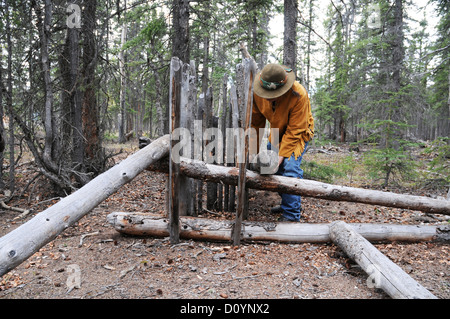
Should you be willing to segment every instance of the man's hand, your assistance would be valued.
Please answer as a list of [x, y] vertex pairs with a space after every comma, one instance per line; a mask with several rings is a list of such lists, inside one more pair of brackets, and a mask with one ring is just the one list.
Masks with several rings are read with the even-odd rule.
[[285, 157], [279, 157], [277, 153], [271, 150], [264, 150], [257, 154], [254, 158], [250, 157], [250, 169], [259, 173], [263, 175], [272, 175], [277, 172], [280, 165], [283, 161]]
[[279, 156], [278, 159], [278, 165], [277, 170], [278, 168], [282, 163], [284, 161], [284, 157], [283, 156]]

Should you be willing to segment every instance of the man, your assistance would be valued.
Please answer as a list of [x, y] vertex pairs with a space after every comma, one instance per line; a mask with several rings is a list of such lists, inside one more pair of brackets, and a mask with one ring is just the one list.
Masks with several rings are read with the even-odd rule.
[[[271, 131], [268, 148], [278, 152], [278, 166], [274, 173], [288, 177], [303, 178], [303, 171], [300, 167], [301, 162], [309, 141], [314, 137], [314, 123], [309, 99], [306, 89], [295, 80], [295, 74], [290, 68], [277, 64], [268, 64], [256, 75], [253, 85], [254, 92], [252, 118], [252, 126], [259, 136], [259, 129], [264, 128], [267, 119], [270, 124]], [[281, 206], [272, 208], [272, 213], [283, 213], [278, 221], [299, 221], [301, 216], [301, 197], [297, 195], [285, 194], [280, 194], [282, 198]], [[278, 134], [273, 134], [273, 129], [278, 129], [279, 142], [271, 139]], [[257, 141], [261, 140], [257, 135]]]

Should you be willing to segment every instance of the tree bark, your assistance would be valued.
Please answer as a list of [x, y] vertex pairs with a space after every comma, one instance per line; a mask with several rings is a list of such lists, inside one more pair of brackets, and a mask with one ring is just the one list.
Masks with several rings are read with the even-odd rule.
[[[0, 151], [1, 149], [0, 156], [0, 190], [2, 190], [5, 186], [3, 176], [4, 150], [6, 145], [5, 140], [5, 134], [3, 118], [4, 118], [3, 97], [4, 93], [3, 89], [3, 85], [1, 85], [0, 88]], [[1, 61], [3, 61], [2, 57], [2, 53], [0, 50], [0, 84], [3, 83], [3, 71], [2, 73], [3, 68], [1, 64]]]
[[391, 297], [397, 299], [435, 299], [437, 298], [408, 275], [398, 266], [378, 250], [359, 234], [350, 226], [344, 222], [340, 221], [332, 224], [330, 228], [330, 236], [333, 242], [341, 248], [349, 257], [357, 262], [365, 272], [369, 274], [368, 283], [369, 287], [382, 289]]
[[[271, 175], [260, 175], [252, 171], [247, 171], [246, 176], [246, 186], [250, 188], [285, 193], [293, 194], [337, 201], [357, 202], [366, 204], [407, 209], [439, 214], [450, 215], [450, 201], [434, 199], [426, 197], [393, 193], [387, 192], [335, 185], [310, 180]], [[234, 167], [226, 167], [209, 164], [198, 161], [186, 159], [181, 159], [181, 173], [193, 178], [214, 182], [220, 182], [231, 185], [238, 185], [239, 170]], [[167, 163], [162, 165], [158, 163], [159, 165], [147, 168], [150, 170], [156, 170], [167, 171]]]
[[101, 156], [99, 153], [101, 149], [98, 115], [98, 111], [96, 93], [96, 78], [97, 54], [97, 45], [95, 36], [96, 20], [97, 0], [90, 0], [85, 3], [84, 9], [82, 17], [84, 19], [82, 32], [84, 37], [83, 42], [83, 73], [84, 81], [83, 86], [84, 90], [82, 108], [83, 131], [85, 142], [85, 159], [89, 161], [91, 165], [89, 165], [99, 171], [99, 163], [103, 162], [98, 160]]
[[[272, 241], [290, 243], [331, 243], [330, 230], [331, 224], [314, 224], [302, 223], [243, 221], [241, 235], [243, 241]], [[426, 226], [379, 224], [359, 224], [351, 224], [356, 232], [371, 242], [387, 242], [396, 241], [409, 242], [432, 241], [449, 241], [448, 226]], [[134, 212], [113, 212], [106, 217], [108, 221], [118, 232], [129, 235], [144, 236], [167, 237], [169, 233], [168, 228], [168, 219], [164, 216], [155, 214]], [[188, 217], [180, 217], [180, 238], [214, 241], [228, 241], [232, 239], [230, 235], [234, 222], [230, 220], [222, 220]]]
[[37, 19], [37, 25], [39, 30], [41, 58], [41, 62], [45, 95], [44, 121], [45, 135], [45, 142], [42, 159], [44, 165], [53, 172], [58, 170], [57, 166], [53, 161], [53, 152], [52, 147], [54, 139], [53, 124], [53, 83], [51, 76], [49, 53], [50, 34], [53, 8], [52, 7], [52, 0], [45, 0], [44, 7], [44, 19], [42, 19], [42, 12], [40, 6], [33, 0], [31, 3], [36, 13]]
[[8, 92], [6, 101], [7, 109], [7, 113], [10, 119], [9, 124], [9, 142], [8, 140], [9, 148], [9, 189], [12, 195], [15, 189], [15, 154], [14, 129], [13, 106], [13, 100], [12, 67], [12, 52], [11, 29], [10, 2], [11, 1], [7, 1], [6, 4], [6, 34], [8, 58], [7, 59], [7, 88]]
[[174, 139], [173, 134], [176, 129], [180, 127], [181, 111], [181, 89], [182, 69], [183, 63], [178, 57], [172, 57], [170, 67], [170, 83], [169, 104], [170, 124], [169, 130], [170, 132], [171, 147], [169, 151], [169, 186], [167, 190], [169, 202], [168, 203], [168, 213], [170, 220], [170, 242], [176, 245], [179, 241], [179, 216], [184, 214], [180, 210], [184, 207], [182, 202], [180, 201], [181, 197], [179, 186], [181, 182], [180, 165], [179, 161], [180, 155], [173, 151], [174, 147], [177, 143]]
[[126, 99], [126, 83], [125, 58], [124, 50], [123, 46], [125, 45], [126, 39], [127, 29], [127, 25], [125, 22], [122, 26], [121, 41], [121, 49], [119, 55], [119, 66], [121, 83], [120, 86], [120, 111], [118, 124], [119, 128], [119, 143], [125, 143], [126, 139], [125, 138], [125, 124], [126, 110], [125, 112], [126, 106], [125, 107]]
[[[249, 151], [249, 135], [245, 134], [243, 138], [244, 142], [243, 149], [239, 149], [238, 152], [243, 152], [243, 161], [238, 163], [239, 172], [238, 183], [238, 205], [236, 213], [234, 229], [233, 230], [233, 245], [240, 245], [241, 229], [242, 219], [248, 217], [248, 191], [246, 185], [246, 175], [247, 171], [246, 169], [248, 161]], [[244, 103], [245, 107], [244, 112], [245, 119], [243, 124], [244, 131], [248, 131], [251, 127], [251, 121], [253, 101], [253, 80], [256, 70], [256, 64], [253, 59], [244, 59], [245, 66], [244, 68], [245, 72], [244, 75], [245, 83], [244, 87], [245, 91]]]
[[[66, 37], [63, 51], [60, 57], [61, 72], [61, 76], [64, 82], [65, 88], [61, 94], [64, 120], [61, 124], [62, 128], [62, 141], [72, 140], [72, 145], [65, 143], [64, 147], [65, 151], [60, 151], [68, 154], [71, 158], [73, 169], [82, 171], [84, 156], [84, 143], [82, 131], [82, 104], [80, 90], [80, 76], [79, 72], [80, 62], [79, 29], [75, 27], [68, 27], [66, 31]], [[80, 3], [76, 0], [69, 0], [66, 5]]]
[[297, 51], [297, 34], [296, 30], [297, 26], [297, 17], [298, 13], [297, 10], [298, 4], [297, 0], [284, 0], [284, 31], [283, 54], [283, 64], [293, 69], [296, 75]]
[[164, 157], [168, 156], [170, 144], [169, 136], [165, 135], [146, 147], [140, 150], [112, 168], [97, 177], [76, 192], [62, 199], [61, 201], [40, 213], [30, 220], [4, 236], [0, 238], [0, 277], [17, 266], [65, 230], [91, 211], [95, 207], [125, 184], [131, 181], [148, 166]]
[[172, 55], [174, 57], [178, 57], [182, 61], [186, 62], [190, 61], [189, 36], [189, 0], [173, 0], [173, 20], [173, 32]]

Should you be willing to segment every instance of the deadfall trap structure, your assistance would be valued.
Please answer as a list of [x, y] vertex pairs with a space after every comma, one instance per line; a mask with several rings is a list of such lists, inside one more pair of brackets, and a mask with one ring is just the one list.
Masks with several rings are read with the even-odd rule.
[[[431, 213], [450, 215], [450, 201], [341, 186], [278, 176], [263, 176], [246, 169], [247, 162], [225, 166], [220, 163], [204, 163], [201, 158], [185, 158], [178, 152], [174, 152], [177, 142], [171, 134], [180, 127], [196, 130], [194, 119], [206, 119], [206, 125], [214, 125], [212, 114], [205, 106], [211, 96], [201, 94], [197, 104], [192, 64], [185, 64], [177, 58], [171, 60], [170, 84], [170, 134], [159, 138], [96, 178], [80, 189], [34, 217], [0, 239], [0, 277], [16, 267], [79, 220], [122, 186], [132, 180], [144, 170], [156, 170], [168, 172], [168, 199], [166, 216], [150, 214], [117, 212], [109, 215], [108, 220], [116, 230], [122, 233], [155, 236], [170, 236], [171, 242], [176, 243], [182, 238], [209, 240], [231, 241], [236, 245], [243, 241], [316, 242], [332, 242], [340, 247], [350, 258], [354, 259], [369, 276], [374, 279], [375, 284], [393, 298], [437, 298], [414, 280], [373, 246], [370, 241], [449, 241], [449, 226], [427, 226], [380, 224], [347, 224], [342, 221], [326, 224], [246, 222], [246, 190], [250, 188], [303, 195], [336, 201], [346, 201], [410, 209]], [[233, 126], [249, 127], [250, 113], [252, 102], [252, 77], [256, 70], [254, 61], [247, 57], [238, 68], [237, 86], [231, 85], [229, 113], [224, 112], [218, 129]], [[202, 208], [202, 180], [208, 183], [207, 192], [224, 195], [219, 208], [231, 209], [237, 199], [236, 219], [232, 221], [197, 218], [195, 212]], [[248, 150], [248, 135], [241, 146], [245, 156]], [[237, 185], [237, 197], [233, 192]]]

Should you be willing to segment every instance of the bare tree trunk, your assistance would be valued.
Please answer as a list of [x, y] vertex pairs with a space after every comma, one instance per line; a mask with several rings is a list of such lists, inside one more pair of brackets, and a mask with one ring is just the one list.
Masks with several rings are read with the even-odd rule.
[[305, 86], [307, 91], [309, 90], [310, 86], [310, 79], [311, 59], [311, 44], [312, 26], [313, 16], [312, 18], [313, 10], [313, 0], [309, 0], [309, 18], [308, 25], [307, 46], [307, 50], [306, 55], [307, 53], [306, 70], [306, 81]]
[[[449, 90], [448, 103], [447, 116], [445, 117], [447, 120], [446, 125], [444, 125], [446, 131], [444, 131], [444, 135], [442, 136], [449, 136], [450, 132], [450, 127], [449, 129], [450, 123], [449, 117], [450, 115], [450, 66], [448, 71], [449, 73], [448, 78]], [[450, 139], [447, 139], [447, 144], [450, 145]], [[449, 189], [449, 195], [450, 193], [450, 187]]]
[[[121, 83], [120, 86], [120, 111], [118, 124], [119, 126], [119, 143], [125, 143], [125, 120], [126, 114], [125, 110], [126, 106], [125, 107], [126, 99], [126, 87], [127, 83], [126, 79], [125, 62], [125, 57], [124, 50], [123, 46], [125, 45], [127, 32], [127, 26], [124, 22], [122, 26], [121, 43], [121, 49], [119, 55], [119, 66]], [[126, 7], [126, 0], [125, 5]]]
[[45, 117], [44, 122], [46, 135], [45, 140], [44, 152], [43, 157], [46, 162], [53, 162], [52, 153], [52, 147], [54, 138], [53, 127], [53, 86], [51, 76], [49, 53], [48, 49], [50, 41], [50, 32], [52, 17], [52, 13], [53, 9], [51, 0], [44, 0], [45, 7], [44, 16], [44, 20], [41, 32], [42, 37], [41, 42], [41, 55], [45, 89]]
[[86, 2], [82, 17], [84, 20], [82, 33], [84, 37], [83, 42], [83, 75], [84, 79], [83, 88], [84, 90], [82, 108], [83, 132], [85, 143], [85, 160], [89, 161], [90, 170], [98, 172], [100, 169], [98, 161], [102, 156], [101, 151], [98, 121], [98, 112], [96, 94], [96, 77], [97, 55], [97, 45], [95, 35], [97, 0], [91, 0]]
[[79, 44], [79, 31], [75, 28], [68, 28], [68, 35], [70, 58], [70, 72], [71, 84], [70, 88], [73, 119], [72, 126], [73, 124], [72, 137], [73, 145], [72, 162], [74, 167], [83, 167], [84, 159], [84, 144], [82, 122], [82, 108], [81, 93], [79, 87], [80, 80], [79, 77], [80, 55]]
[[[149, 60], [149, 65], [152, 70], [154, 78], [155, 78], [155, 88], [156, 94], [155, 101], [155, 105], [157, 116], [158, 123], [157, 124], [156, 132], [158, 137], [163, 135], [164, 131], [164, 114], [161, 101], [162, 101], [161, 84], [162, 86], [161, 79], [161, 78], [159, 74], [159, 67], [150, 61]], [[156, 52], [152, 52], [159, 55], [158, 56], [161, 60], [162, 62], [162, 57]]]
[[53, 171], [57, 171], [57, 166], [54, 164], [52, 156], [52, 147], [54, 138], [53, 127], [53, 86], [51, 78], [50, 69], [49, 51], [48, 49], [50, 41], [50, 32], [52, 17], [52, 0], [45, 0], [44, 16], [44, 20], [42, 20], [42, 13], [41, 9], [35, 0], [31, 1], [37, 16], [37, 23], [40, 37], [41, 57], [41, 61], [45, 95], [44, 123], [45, 133], [45, 142], [43, 156], [43, 161], [45, 165]]
[[296, 42], [297, 34], [296, 30], [297, 24], [297, 14], [298, 0], [284, 0], [284, 32], [283, 55], [283, 64], [293, 69], [296, 75], [296, 68], [297, 58], [296, 54], [297, 48]]
[[3, 84], [3, 71], [2, 73], [3, 68], [1, 64], [2, 60], [2, 53], [0, 49], [0, 191], [1, 189], [2, 191], [5, 186], [3, 178], [3, 169], [4, 157], [5, 141], [4, 124], [3, 119], [4, 115], [3, 102], [3, 94], [4, 92], [2, 82]]
[[12, 52], [11, 29], [10, 24], [11, 22], [9, 1], [7, 1], [6, 13], [7, 17], [6, 26], [6, 34], [8, 51], [7, 68], [7, 88], [8, 92], [7, 97], [7, 112], [10, 118], [9, 125], [9, 150], [10, 154], [9, 163], [10, 161], [9, 170], [9, 189], [12, 195], [15, 189], [15, 173], [14, 169], [15, 165], [14, 148], [14, 126], [13, 111], [12, 72]]
[[[68, 143], [64, 147], [72, 162], [72, 167], [76, 170], [82, 170], [84, 155], [84, 144], [82, 132], [82, 109], [79, 85], [80, 78], [79, 73], [80, 59], [79, 32], [78, 28], [72, 27], [68, 27], [66, 33], [66, 37], [63, 51], [60, 57], [61, 75], [64, 85], [62, 93], [62, 101], [63, 115], [65, 119], [62, 123], [62, 128], [63, 140], [72, 140], [72, 146]], [[66, 4], [76, 4], [80, 1], [74, 0], [69, 0]]]
[[181, 195], [178, 187], [181, 181], [179, 154], [173, 153], [174, 146], [177, 144], [173, 137], [174, 130], [180, 127], [181, 113], [181, 89], [182, 67], [183, 63], [178, 57], [172, 57], [170, 68], [170, 86], [169, 101], [170, 127], [169, 127], [171, 142], [171, 147], [169, 151], [170, 156], [169, 157], [169, 186], [167, 190], [169, 196], [168, 207], [168, 213], [170, 220], [170, 242], [176, 245], [179, 241], [179, 217], [183, 212], [180, 213], [181, 208], [183, 207], [180, 201]]

